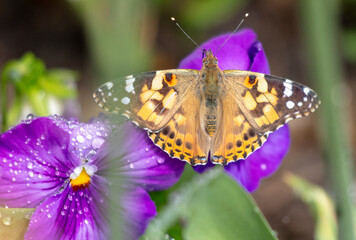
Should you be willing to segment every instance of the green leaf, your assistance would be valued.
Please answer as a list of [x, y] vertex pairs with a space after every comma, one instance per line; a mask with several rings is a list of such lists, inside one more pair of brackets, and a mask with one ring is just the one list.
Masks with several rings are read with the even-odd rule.
[[306, 181], [301, 178], [289, 173], [285, 177], [286, 182], [295, 192], [309, 207], [313, 214], [316, 221], [314, 236], [314, 240], [337, 240], [337, 227], [336, 216], [332, 202], [328, 195], [327, 195], [323, 189]]
[[42, 77], [39, 79], [39, 83], [40, 87], [44, 89], [47, 92], [57, 97], [65, 99], [74, 97], [78, 94], [77, 93], [76, 89], [72, 86], [68, 85], [66, 85], [57, 78], [57, 76], [45, 76], [47, 77]]
[[28, 90], [27, 95], [30, 104], [33, 109], [35, 114], [41, 116], [46, 116], [50, 114], [50, 111], [48, 107], [48, 96], [45, 91], [34, 87], [33, 87]]
[[182, 239], [193, 240], [206, 239], [204, 240], [215, 239], [276, 239], [275, 235], [253, 200], [238, 184], [224, 173], [220, 167], [215, 168], [190, 180], [177, 191], [172, 193], [166, 206], [159, 211], [157, 217], [151, 222], [142, 239], [149, 240], [164, 239], [167, 232], [173, 238], [180, 238], [181, 234], [180, 229], [182, 225], [186, 226], [182, 229]]
[[224, 239], [276, 239], [275, 234], [270, 227], [263, 215], [250, 195], [245, 192], [237, 183], [225, 174], [221, 173], [218, 177], [211, 181], [200, 189], [194, 194], [188, 207], [189, 216], [187, 218], [187, 227], [184, 232], [184, 239], [191, 240]]

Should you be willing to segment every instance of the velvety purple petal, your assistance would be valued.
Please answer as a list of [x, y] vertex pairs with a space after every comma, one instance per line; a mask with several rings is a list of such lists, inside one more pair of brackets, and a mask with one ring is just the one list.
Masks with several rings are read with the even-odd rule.
[[[222, 48], [217, 52], [219, 47], [220, 47], [230, 34], [224, 34], [213, 38], [207, 41], [201, 45], [202, 49], [211, 49], [218, 59], [220, 69], [225, 70], [229, 69], [246, 70], [251, 70], [252, 65], [258, 65], [257, 67], [264, 70], [268, 69], [268, 64], [267, 59], [257, 58], [253, 57], [260, 51], [264, 52], [263, 51], [262, 45], [258, 46], [255, 46], [256, 40], [256, 34], [250, 29], [244, 29], [234, 34]], [[196, 49], [196, 50], [181, 61], [178, 68], [195, 69], [201, 70], [202, 65], [202, 54], [201, 49]]]
[[56, 122], [56, 124], [70, 134], [70, 145], [69, 147], [70, 151], [81, 157], [89, 159], [92, 157], [96, 150], [98, 150], [105, 141], [111, 130], [112, 125], [109, 120], [104, 115], [97, 118], [93, 119], [88, 123], [79, 122], [78, 120], [74, 119], [67, 120], [61, 117], [54, 116], [50, 118]]
[[28, 230], [25, 235], [25, 239], [47, 240], [48, 239], [74, 240], [89, 239], [87, 240], [107, 239], [109, 235], [109, 226], [104, 213], [107, 213], [105, 207], [107, 203], [103, 199], [103, 195], [100, 191], [102, 190], [101, 186], [95, 186], [94, 182], [87, 188], [76, 191], [74, 191], [68, 184], [63, 191], [55, 194], [48, 198], [39, 205], [35, 211], [31, 219]]
[[168, 154], [153, 144], [146, 131], [138, 128], [131, 123], [126, 123], [119, 128], [117, 134], [112, 139], [108, 140], [93, 158], [93, 163], [98, 166], [99, 174], [104, 176], [109, 173], [102, 173], [99, 171], [110, 171], [114, 172], [118, 171], [122, 172], [123, 176], [131, 182], [131, 183], [138, 184], [149, 191], [166, 189], [176, 183], [179, 179], [183, 171], [185, 163], [176, 159], [170, 158]]
[[270, 74], [270, 71], [268, 61], [262, 45], [261, 42], [257, 41], [255, 42], [254, 42], [248, 50], [250, 59], [251, 59], [251, 65], [249, 71], [264, 73], [266, 74]]
[[149, 195], [144, 189], [140, 188], [136, 188], [136, 189], [126, 193], [123, 197], [123, 202], [124, 210], [123, 219], [125, 220], [125, 224], [124, 228], [126, 239], [131, 240], [138, 239], [144, 232], [149, 223], [157, 213], [155, 205], [151, 199]]
[[288, 125], [285, 125], [276, 131], [270, 134], [267, 140], [260, 149], [257, 150], [246, 159], [235, 162], [228, 165], [224, 167], [226, 172], [232, 177], [236, 180], [250, 192], [255, 190], [258, 186], [260, 181], [264, 178], [274, 173], [279, 167], [284, 157], [288, 151], [290, 143], [289, 129]]
[[211, 161], [207, 161], [209, 162], [205, 165], [201, 165], [193, 166], [193, 168], [196, 172], [201, 173], [202, 173], [215, 166], [216, 165], [211, 162]]
[[4, 133], [0, 137], [0, 203], [8, 205], [10, 207], [34, 207], [45, 198], [57, 191], [64, 183], [70, 173], [70, 169], [74, 169], [82, 161], [68, 150], [69, 140], [69, 135], [55, 124], [50, 118], [42, 117], [22, 123]]

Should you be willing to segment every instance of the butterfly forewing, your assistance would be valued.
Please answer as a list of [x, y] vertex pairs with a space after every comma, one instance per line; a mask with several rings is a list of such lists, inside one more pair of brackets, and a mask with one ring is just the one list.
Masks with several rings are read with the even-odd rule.
[[290, 80], [269, 75], [245, 71], [228, 70], [224, 72], [224, 77], [228, 90], [235, 93], [233, 96], [240, 107], [245, 116], [256, 131], [262, 134], [265, 133], [273, 132], [287, 122], [293, 119], [308, 115], [317, 109], [320, 103], [319, 98], [313, 90], [303, 85]]
[[156, 131], [165, 126], [180, 106], [188, 88], [192, 84], [196, 84], [199, 72], [195, 70], [164, 70], [166, 71], [149, 72], [136, 75], [131, 75], [113, 82], [106, 83], [97, 89], [94, 94], [94, 98], [99, 105], [105, 110], [109, 112], [120, 113], [127, 117], [140, 126], [152, 131]]

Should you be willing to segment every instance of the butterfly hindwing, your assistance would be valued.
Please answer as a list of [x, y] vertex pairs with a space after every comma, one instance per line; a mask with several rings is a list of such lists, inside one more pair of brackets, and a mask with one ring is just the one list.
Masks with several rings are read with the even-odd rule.
[[186, 97], [179, 108], [165, 126], [160, 131], [149, 133], [149, 135], [156, 145], [160, 146], [164, 150], [171, 156], [188, 162], [192, 165], [205, 164], [208, 160], [208, 154], [210, 146], [210, 139], [208, 135], [201, 125], [201, 106], [202, 108], [201, 100], [197, 97], [194, 86], [188, 89]]
[[109, 112], [118, 113], [122, 114], [140, 126], [151, 131], [155, 131], [160, 129], [165, 126], [180, 106], [186, 93], [186, 89], [192, 84], [196, 84], [199, 75], [199, 71], [193, 70], [184, 70], [175, 69], [144, 73], [136, 75], [131, 75], [117, 80], [113, 82], [107, 82], [96, 90], [94, 94], [94, 98], [99, 105], [105, 110]]
[[273, 132], [287, 122], [293, 119], [308, 115], [317, 109], [320, 103], [319, 98], [313, 90], [303, 85], [290, 80], [259, 73], [244, 71], [229, 70], [224, 72], [224, 77], [228, 91], [234, 92], [233, 96], [240, 107], [246, 118], [256, 131], [262, 134], [265, 133]]
[[212, 140], [212, 157], [211, 162], [225, 165], [231, 162], [236, 161], [239, 159], [244, 159], [250, 154], [260, 147], [267, 140], [267, 135], [257, 133], [245, 117], [234, 98], [229, 93], [220, 98], [222, 112], [221, 121]]

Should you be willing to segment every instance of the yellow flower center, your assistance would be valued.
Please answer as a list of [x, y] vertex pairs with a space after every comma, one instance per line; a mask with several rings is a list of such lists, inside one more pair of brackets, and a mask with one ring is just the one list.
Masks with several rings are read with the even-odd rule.
[[75, 191], [80, 189], [88, 187], [90, 183], [90, 177], [84, 167], [83, 166], [82, 170], [79, 175], [75, 178], [70, 180], [71, 186]]

